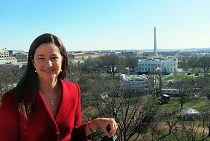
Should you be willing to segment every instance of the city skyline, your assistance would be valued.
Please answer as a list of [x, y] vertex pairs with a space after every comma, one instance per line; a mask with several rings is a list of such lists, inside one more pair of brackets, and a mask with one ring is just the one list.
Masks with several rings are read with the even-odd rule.
[[59, 1], [41, 0], [33, 1], [15, 0], [13, 1], [3, 1], [0, 6], [1, 10], [0, 14], [1, 18], [0, 26], [1, 30], [0, 39], [0, 48], [5, 49], [3, 48], [28, 51], [31, 42], [39, 35], [43, 33], [52, 33], [60, 37], [69, 51], [88, 50], [116, 50], [135, 49], [139, 50], [152, 49], [154, 48], [154, 27], [156, 27], [157, 49], [176, 49], [199, 48], [206, 48], [210, 47], [210, 16], [208, 13], [210, 5], [210, 1], [206, 0], [174, 0], [176, 1], [168, 0], [148, 0], [150, 1], [140, 0], [92, 0], [84, 1], [86, 0], [73, 1], [65, 0]]

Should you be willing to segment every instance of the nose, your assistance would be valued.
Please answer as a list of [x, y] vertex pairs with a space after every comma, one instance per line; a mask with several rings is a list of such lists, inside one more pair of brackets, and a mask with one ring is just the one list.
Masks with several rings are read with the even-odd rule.
[[50, 59], [46, 62], [46, 66], [51, 67], [52, 65], [52, 61]]

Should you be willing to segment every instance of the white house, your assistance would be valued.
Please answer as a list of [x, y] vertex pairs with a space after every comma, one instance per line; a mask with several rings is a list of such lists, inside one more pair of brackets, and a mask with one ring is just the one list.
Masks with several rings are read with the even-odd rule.
[[177, 71], [177, 67], [178, 61], [176, 58], [150, 58], [146, 59], [142, 59], [138, 60], [138, 66], [136, 71], [138, 72], [136, 73], [142, 74], [155, 73], [157, 70], [157, 68], [160, 68], [160, 70], [162, 73], [169, 74], [174, 72]]

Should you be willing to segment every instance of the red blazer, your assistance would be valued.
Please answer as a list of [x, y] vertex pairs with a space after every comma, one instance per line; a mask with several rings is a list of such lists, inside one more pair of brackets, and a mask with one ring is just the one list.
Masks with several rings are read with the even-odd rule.
[[52, 115], [41, 93], [39, 91], [38, 95], [39, 97], [37, 106], [31, 116], [27, 119], [21, 111], [18, 105], [17, 101], [14, 96], [14, 89], [9, 91], [5, 93], [2, 99], [0, 109], [0, 140], [3, 141], [71, 141], [84, 141], [88, 140], [85, 133], [85, 128], [86, 124], [80, 124], [81, 118], [80, 88], [77, 84], [61, 80], [62, 88], [62, 95], [61, 102], [59, 107], [55, 119]]

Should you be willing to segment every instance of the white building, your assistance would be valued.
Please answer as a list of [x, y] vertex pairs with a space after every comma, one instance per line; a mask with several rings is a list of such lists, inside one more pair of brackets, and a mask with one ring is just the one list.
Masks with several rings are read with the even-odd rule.
[[152, 90], [153, 87], [150, 81], [150, 80], [147, 75], [129, 75], [121, 74], [120, 76], [120, 80], [121, 84], [125, 85], [126, 86], [130, 86], [132, 88], [146, 91], [151, 90]]
[[142, 59], [138, 61], [137, 73], [141, 74], [145, 74], [154, 73], [158, 70], [155, 69], [160, 68], [161, 73], [169, 74], [174, 72], [177, 71], [177, 67], [178, 61], [176, 58], [149, 58], [147, 59]]
[[178, 89], [163, 89], [161, 90], [162, 94], [166, 94], [170, 96], [178, 96], [179, 92], [178, 93]]
[[14, 57], [0, 57], [0, 64], [8, 64], [13, 63], [11, 64], [17, 63], [17, 59]]

